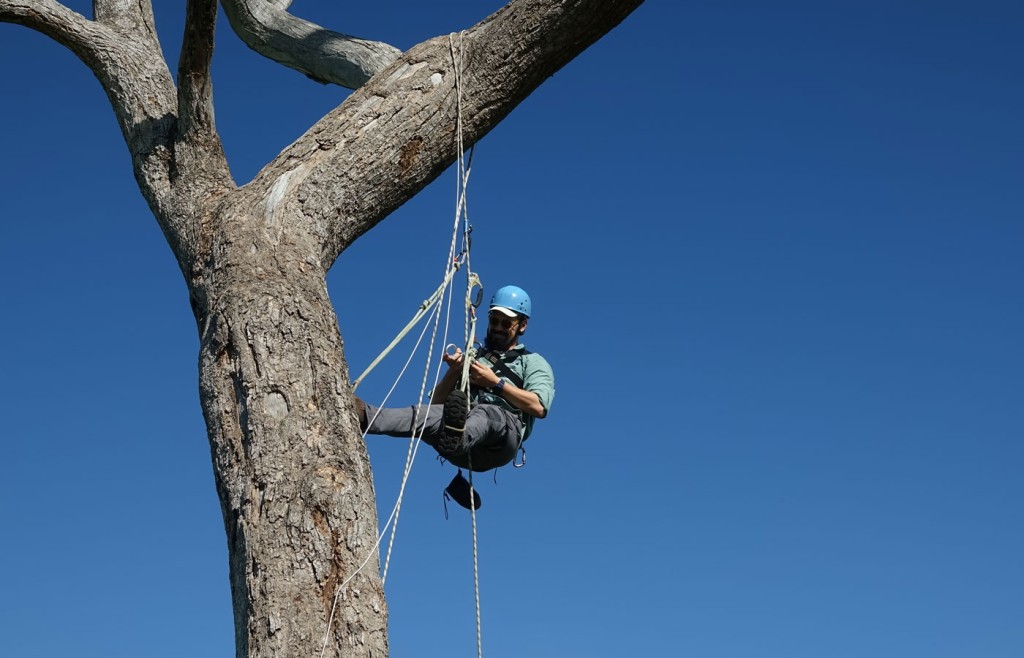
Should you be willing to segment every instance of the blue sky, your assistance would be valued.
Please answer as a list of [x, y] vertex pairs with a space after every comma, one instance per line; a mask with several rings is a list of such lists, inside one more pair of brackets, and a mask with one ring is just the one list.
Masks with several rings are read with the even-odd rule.
[[[477, 147], [469, 191], [474, 263], [489, 291], [512, 281], [532, 292], [535, 313], [525, 341], [554, 364], [558, 391], [552, 411], [530, 438], [528, 467], [477, 480], [485, 502], [479, 516], [484, 653], [491, 657], [674, 655], [704, 658], [1017, 657], [1024, 654], [1024, 384], [1024, 259], [1024, 107], [1021, 5], [1008, 2], [734, 2], [649, 3], [534, 93]], [[3, 332], [4, 459], [0, 460], [0, 655], [16, 657], [220, 657], [233, 653], [226, 547], [197, 392], [197, 337], [181, 275], [137, 189], [113, 114], [93, 76], [63, 48], [24, 28], [0, 24], [2, 238], [0, 268], [6, 286]], [[440, 492], [453, 473], [422, 451], [408, 485], [388, 584], [392, 656], [475, 655], [470, 521], [460, 508], [444, 519]], [[438, 283], [454, 213], [455, 181], [450, 171], [341, 256], [328, 279], [353, 372], [362, 370]], [[242, 183], [346, 95], [252, 54], [221, 22], [215, 57], [216, 118], [236, 177]], [[474, 24], [501, 3], [295, 3], [295, 14], [402, 47]], [[369, 437], [382, 518], [395, 502], [406, 446], [403, 441]], [[158, 26], [167, 56], [177, 57], [182, 3], [159, 3]], [[373, 402], [383, 395], [402, 363], [395, 357], [359, 390]], [[419, 380], [410, 375], [395, 396], [412, 402]]]

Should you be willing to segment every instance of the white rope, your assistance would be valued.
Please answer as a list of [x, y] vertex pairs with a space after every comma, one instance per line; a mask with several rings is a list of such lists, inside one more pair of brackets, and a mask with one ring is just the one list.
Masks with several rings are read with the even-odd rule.
[[[466, 345], [463, 369], [463, 386], [468, 387], [468, 369], [471, 361], [470, 351], [475, 340], [476, 315], [472, 300], [473, 290], [482, 284], [470, 267], [470, 230], [466, 192], [471, 169], [472, 151], [468, 165], [465, 156], [462, 129], [462, 75], [463, 55], [461, 39], [464, 33], [460, 33], [459, 51], [457, 60], [452, 34], [449, 39], [455, 74], [457, 121], [457, 198], [452, 237], [442, 282], [436, 291], [423, 302], [411, 321], [407, 324], [384, 350], [353, 383], [352, 390], [384, 359], [425, 315], [433, 315], [432, 331], [418, 400], [423, 403], [445, 294], [449, 290], [443, 343], [447, 343], [452, 303], [451, 285], [454, 276], [464, 261], [467, 273], [465, 337]], [[340, 584], [335, 593], [319, 658], [325, 655], [339, 600], [349, 584], [365, 567], [378, 549], [390, 526], [391, 532], [382, 574], [382, 584], [386, 582], [401, 509], [408, 480], [426, 425], [425, 421], [419, 433], [411, 438], [397, 500], [387, 521], [379, 533], [373, 546], [359, 567]], [[473, 560], [478, 658], [482, 658], [481, 611], [479, 589], [477, 531], [475, 507], [471, 506], [473, 541]], [[427, 329], [425, 325], [401, 371], [372, 419], [368, 419], [367, 428], [372, 424], [403, 377], [420, 346]], [[455, 256], [460, 218], [463, 222], [463, 250], [459, 257]], [[439, 361], [434, 375], [433, 390], [440, 379], [441, 365]], [[472, 471], [470, 461], [470, 493], [473, 498]]]
[[[393, 547], [397, 532], [397, 526], [406, 484], [408, 480], [418, 447], [426, 430], [426, 418], [418, 434], [411, 438], [398, 499], [394, 511], [394, 522], [391, 528], [391, 532], [382, 575], [382, 584], [386, 583]], [[430, 342], [418, 399], [422, 403], [425, 396], [427, 381], [429, 377], [430, 366], [433, 360], [433, 351], [440, 319], [440, 306], [434, 316], [434, 327]], [[450, 322], [451, 304], [451, 296], [450, 294], [444, 334], [446, 342]], [[440, 364], [438, 364], [431, 390], [436, 389], [440, 376]], [[418, 414], [423, 404], [419, 404], [416, 408]], [[453, 265], [452, 270], [457, 269]], [[415, 421], [412, 427], [416, 427]]]
[[475, 498], [475, 491], [473, 483], [473, 474], [471, 457], [468, 457], [469, 469], [470, 506], [472, 527], [473, 559], [474, 590], [475, 598], [476, 622], [476, 634], [478, 658], [482, 658], [482, 633], [479, 576], [478, 546], [477, 525]]
[[[470, 228], [468, 219], [467, 196], [466, 192], [470, 170], [465, 165], [463, 134], [462, 75], [464, 60], [463, 38], [464, 32], [459, 35], [458, 57], [456, 61], [454, 38], [449, 33], [449, 41], [455, 75], [457, 127], [456, 127], [458, 160], [460, 168], [460, 173], [465, 172], [459, 178], [461, 185], [458, 205], [463, 209], [465, 241], [469, 241]], [[471, 456], [468, 456], [469, 462], [470, 507], [472, 526], [474, 592], [476, 622], [477, 658], [483, 658], [482, 645], [482, 621], [479, 578], [477, 521]], [[467, 347], [463, 362], [463, 386], [468, 389], [469, 381], [469, 369], [472, 359], [470, 348], [475, 341], [476, 315], [472, 300], [473, 288], [480, 284], [479, 278], [473, 273], [470, 262], [469, 249], [466, 253], [467, 286], [466, 293], [466, 343]]]
[[[387, 521], [379, 533], [374, 544], [361, 564], [336, 590], [325, 633], [320, 658], [324, 656], [337, 609], [338, 601], [350, 582], [364, 569], [378, 549], [390, 526], [392, 530], [382, 580], [386, 581], [387, 571], [389, 564], [399, 516], [406, 487], [413, 463], [425, 428], [425, 423], [418, 436], [412, 436], [397, 500]], [[451, 283], [454, 272], [458, 269], [459, 265], [454, 256], [454, 252], [458, 235], [458, 223], [456, 222], [447, 261], [443, 285], [423, 304], [415, 319], [416, 323], [432, 308], [434, 317], [433, 328], [419, 399], [423, 400], [439, 324], [441, 303], [444, 298], [443, 292]], [[367, 428], [372, 424], [403, 377], [413, 357], [418, 350], [429, 324], [423, 329], [401, 371], [372, 419], [368, 419]], [[442, 342], [446, 342], [450, 320], [452, 295], [449, 293], [444, 336]], [[434, 380], [435, 389], [440, 376], [440, 364], [438, 364]], [[408, 333], [414, 323], [410, 323], [403, 331], [403, 336]], [[393, 340], [385, 352], [389, 352], [397, 342]], [[363, 439], [368, 433], [364, 430]]]
[[427, 313], [443, 294], [461, 265], [460, 260], [451, 258], [452, 266], [448, 270], [442, 283], [434, 293], [424, 301], [407, 325], [401, 330], [387, 347], [380, 353], [352, 384], [353, 392], [362, 381], [392, 350]]
[[[401, 505], [413, 460], [420, 441], [420, 437], [414, 437], [411, 442], [411, 458], [407, 457], [406, 466], [396, 503], [386, 523], [378, 534], [375, 542], [358, 568], [343, 581], [336, 590], [328, 620], [320, 656], [322, 658], [325, 654], [337, 608], [338, 601], [350, 582], [366, 567], [372, 557], [376, 554], [382, 540], [388, 529], [397, 518]], [[425, 325], [404, 366], [372, 419], [368, 419], [367, 428], [371, 425], [403, 377], [412, 359], [419, 347], [426, 332], [427, 325]], [[365, 440], [367, 432], [365, 430], [362, 435]], [[439, 317], [439, 312], [435, 314]]]

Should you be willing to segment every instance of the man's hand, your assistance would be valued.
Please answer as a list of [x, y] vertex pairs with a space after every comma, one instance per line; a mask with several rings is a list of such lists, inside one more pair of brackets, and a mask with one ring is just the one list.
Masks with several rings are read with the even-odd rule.
[[454, 353], [450, 355], [446, 352], [443, 353], [442, 358], [444, 362], [448, 364], [449, 368], [454, 369], [461, 369], [463, 364], [464, 355], [460, 348], [456, 348]]
[[[488, 389], [496, 384], [500, 378], [495, 372], [478, 361], [474, 361], [470, 364], [469, 373], [470, 383], [476, 386]], [[442, 359], [449, 367], [450, 371], [456, 371], [460, 373], [463, 367], [465, 355], [460, 349], [456, 348], [452, 354], [444, 353]]]
[[[440, 404], [444, 402], [448, 395], [455, 387], [461, 375], [465, 355], [458, 347], [451, 355], [446, 352], [442, 355], [443, 360], [450, 368], [433, 393], [431, 399], [431, 404]], [[507, 380], [501, 395], [505, 400], [517, 408], [530, 415], [541, 418], [546, 416], [546, 412], [537, 394], [517, 387]], [[479, 362], [475, 361], [470, 364], [469, 372], [470, 384], [489, 390], [498, 383], [500, 377], [495, 371]]]
[[462, 351], [456, 347], [453, 353], [449, 354], [446, 350], [442, 355], [443, 362], [449, 366], [448, 370], [431, 395], [431, 404], [442, 404], [456, 387], [461, 378], [464, 359], [464, 355]]
[[474, 361], [470, 366], [469, 375], [471, 384], [482, 388], [489, 389], [498, 383], [500, 378], [495, 372], [478, 361]]

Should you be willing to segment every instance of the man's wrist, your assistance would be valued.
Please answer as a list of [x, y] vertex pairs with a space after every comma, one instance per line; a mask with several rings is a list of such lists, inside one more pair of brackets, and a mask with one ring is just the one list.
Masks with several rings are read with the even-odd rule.
[[491, 392], [496, 394], [501, 395], [504, 389], [506, 382], [505, 378], [499, 378], [499, 380], [490, 388]]

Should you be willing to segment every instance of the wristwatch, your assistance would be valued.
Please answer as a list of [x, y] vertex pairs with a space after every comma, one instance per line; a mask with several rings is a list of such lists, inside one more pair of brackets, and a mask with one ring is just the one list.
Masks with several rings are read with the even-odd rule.
[[496, 384], [491, 387], [491, 392], [499, 395], [502, 394], [506, 381], [504, 378], [500, 378]]

